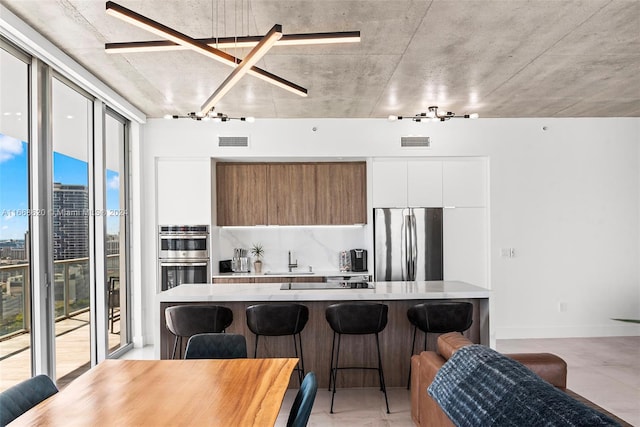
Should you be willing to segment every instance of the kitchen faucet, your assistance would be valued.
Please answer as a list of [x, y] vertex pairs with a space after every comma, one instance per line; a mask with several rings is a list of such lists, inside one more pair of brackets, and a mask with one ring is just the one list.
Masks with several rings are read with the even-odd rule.
[[291, 251], [289, 251], [288, 254], [288, 268], [289, 272], [292, 272], [292, 269], [298, 267], [297, 261], [296, 259], [295, 263], [292, 263], [291, 258]]

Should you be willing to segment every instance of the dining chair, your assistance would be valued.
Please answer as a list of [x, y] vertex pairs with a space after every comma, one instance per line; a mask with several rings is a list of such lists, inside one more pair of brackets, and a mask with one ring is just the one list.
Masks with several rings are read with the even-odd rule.
[[308, 372], [305, 377], [296, 396], [289, 415], [287, 423], [287, 427], [304, 427], [307, 425], [312, 409], [317, 392], [317, 381], [314, 372]]
[[42, 401], [58, 392], [58, 389], [49, 377], [45, 375], [38, 375], [15, 385], [0, 393], [0, 427], [5, 426]]
[[206, 333], [202, 334], [197, 334], [190, 337], [187, 343], [184, 359], [226, 359], [247, 358], [247, 351], [246, 340], [244, 336], [239, 334], [215, 333]]

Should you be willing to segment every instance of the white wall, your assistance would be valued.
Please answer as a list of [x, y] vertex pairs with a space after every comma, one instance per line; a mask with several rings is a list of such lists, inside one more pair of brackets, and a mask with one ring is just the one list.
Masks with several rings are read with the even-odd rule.
[[[638, 326], [612, 321], [612, 317], [640, 317], [640, 232], [640, 119], [603, 119], [481, 119], [422, 124], [371, 119], [332, 119], [258, 120], [254, 123], [237, 122], [219, 123], [184, 120], [151, 120], [144, 127], [142, 170], [145, 217], [154, 219], [154, 162], [156, 157], [189, 157], [284, 160], [306, 158], [343, 158], [455, 156], [488, 156], [490, 168], [490, 274], [493, 303], [492, 321], [497, 338], [632, 335], [640, 333]], [[155, 229], [152, 221], [143, 222], [143, 277], [145, 304], [155, 305]], [[431, 136], [433, 147], [426, 149], [401, 149], [399, 138], [408, 135]], [[250, 148], [217, 148], [217, 135], [250, 137]], [[157, 324], [147, 310], [144, 334], [149, 341]], [[515, 258], [500, 258], [499, 250], [506, 247], [515, 248]]]

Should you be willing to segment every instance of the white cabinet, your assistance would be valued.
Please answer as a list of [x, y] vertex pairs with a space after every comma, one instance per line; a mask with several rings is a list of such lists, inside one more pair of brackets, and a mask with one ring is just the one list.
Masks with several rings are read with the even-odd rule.
[[391, 161], [379, 161], [373, 162], [373, 207], [438, 207], [442, 206], [442, 162], [427, 160], [395, 160]]
[[443, 206], [443, 195], [442, 182], [443, 162], [439, 161], [407, 161], [407, 178], [408, 182], [407, 203], [408, 207], [439, 207]]
[[480, 159], [465, 159], [463, 160], [452, 160], [443, 162], [442, 178], [443, 186], [442, 194], [443, 196], [443, 206], [448, 207], [486, 207], [486, 166], [484, 160]]
[[179, 159], [157, 158], [156, 163], [156, 185], [157, 217], [158, 225], [185, 224], [189, 225], [198, 224], [211, 224], [211, 159]]
[[444, 279], [462, 281], [482, 287], [487, 287], [487, 267], [488, 263], [487, 242], [488, 229], [486, 208], [444, 208], [443, 213]]
[[373, 182], [373, 195], [372, 202], [374, 208], [381, 207], [385, 207], [389, 208], [396, 207], [407, 207], [407, 166], [406, 161], [380, 161], [378, 162], [373, 162], [372, 168]]

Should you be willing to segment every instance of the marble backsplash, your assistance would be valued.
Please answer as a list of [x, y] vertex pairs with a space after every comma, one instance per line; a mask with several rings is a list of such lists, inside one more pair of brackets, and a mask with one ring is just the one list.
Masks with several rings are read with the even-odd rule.
[[[218, 270], [218, 260], [232, 259], [234, 248], [244, 248], [250, 250], [254, 243], [261, 243], [264, 249], [263, 264], [263, 272], [287, 272], [288, 256], [290, 250], [293, 263], [297, 260], [298, 267], [296, 271], [309, 271], [309, 266], [315, 271], [339, 271], [339, 251], [357, 248], [363, 248], [368, 249], [369, 244], [367, 238], [367, 226], [335, 227], [271, 227], [219, 228], [212, 231], [212, 252], [213, 258], [212, 273], [216, 274]], [[251, 271], [253, 271], [253, 259], [251, 259]]]

